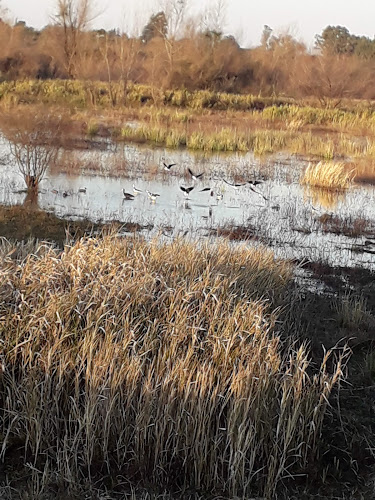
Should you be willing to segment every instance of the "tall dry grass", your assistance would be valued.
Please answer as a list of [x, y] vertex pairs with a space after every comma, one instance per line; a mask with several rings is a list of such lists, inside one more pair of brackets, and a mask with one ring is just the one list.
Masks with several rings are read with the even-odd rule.
[[61, 252], [44, 246], [24, 258], [21, 251], [18, 261], [11, 258], [15, 254], [4, 246], [1, 263], [0, 310], [1, 365], [0, 380], [0, 447], [2, 460], [16, 456], [18, 465], [26, 464], [32, 469], [39, 494], [51, 477], [68, 493], [110, 476], [112, 486], [118, 477], [160, 487], [224, 493], [232, 497], [256, 491], [272, 499], [281, 480], [308, 472], [319, 456], [321, 431], [330, 393], [341, 378], [341, 357], [335, 364], [327, 353], [318, 367], [310, 364], [307, 346], [287, 347], [275, 332], [281, 304], [287, 308], [284, 297], [292, 278], [292, 268], [287, 262], [275, 260], [273, 252], [221, 243], [197, 245], [181, 240], [167, 244], [157, 241], [147, 243], [137, 238], [120, 239], [113, 234], [101, 238], [83, 239]]
[[341, 162], [322, 162], [322, 161], [316, 164], [309, 164], [302, 177], [301, 183], [322, 188], [343, 190], [349, 188], [354, 179], [354, 169], [349, 169], [348, 166]]

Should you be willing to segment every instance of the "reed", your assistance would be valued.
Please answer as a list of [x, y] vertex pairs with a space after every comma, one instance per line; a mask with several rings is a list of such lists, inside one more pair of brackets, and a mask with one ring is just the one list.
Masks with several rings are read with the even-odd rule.
[[234, 247], [226, 243], [196, 245], [180, 239], [167, 244], [156, 241], [148, 243], [139, 238], [120, 239], [114, 233], [100, 238], [81, 239], [61, 252], [43, 245], [25, 258], [13, 259], [4, 247], [1, 262], [0, 337], [2, 341], [0, 399], [0, 447], [3, 460], [17, 452], [18, 463], [31, 468], [40, 491], [50, 478], [64, 488], [66, 495], [89, 484], [102, 484], [106, 477], [124, 477], [140, 484], [226, 494], [231, 497], [257, 492], [272, 499], [281, 480], [309, 470], [318, 459], [323, 421], [330, 394], [341, 378], [342, 357], [334, 361], [327, 352], [319, 367], [310, 363], [307, 346], [294, 347], [286, 345], [274, 331], [281, 305], [288, 307], [285, 297], [293, 276], [290, 263], [276, 260], [271, 251], [243, 246]]
[[348, 166], [340, 162], [320, 162], [316, 164], [309, 164], [302, 177], [301, 183], [322, 188], [341, 190], [348, 189], [354, 180], [354, 169], [349, 169]]

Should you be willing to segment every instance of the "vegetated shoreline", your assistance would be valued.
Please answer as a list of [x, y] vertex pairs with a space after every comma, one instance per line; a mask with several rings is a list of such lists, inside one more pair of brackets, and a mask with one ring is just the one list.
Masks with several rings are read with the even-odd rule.
[[[358, 454], [358, 443], [372, 438], [358, 407], [340, 416], [335, 403], [346, 353], [341, 349], [322, 355], [321, 341], [328, 350], [341, 338], [356, 331], [365, 342], [372, 315], [354, 296], [336, 300], [330, 311], [326, 300], [313, 304], [311, 297], [302, 297], [292, 285], [292, 264], [274, 258], [271, 251], [231, 246], [224, 243], [198, 245], [178, 239], [169, 244], [156, 241], [148, 243], [137, 237], [119, 238], [113, 234], [79, 239], [58, 252], [45, 245], [14, 250], [14, 246], [3, 243], [1, 264], [3, 277], [1, 314], [2, 364], [0, 396], [1, 445], [4, 449], [5, 469], [1, 480], [13, 488], [40, 494], [79, 498], [84, 492], [107, 489], [108, 493], [124, 491], [124, 482], [155, 490], [188, 492], [203, 496], [217, 493], [231, 498], [239, 494], [257, 494], [269, 499], [285, 490], [283, 475], [288, 469], [287, 498], [299, 491], [329, 492], [343, 473], [351, 492], [357, 479], [347, 460], [356, 460], [361, 474], [365, 474], [370, 454]], [[349, 381], [355, 388], [369, 381], [370, 373], [355, 373], [349, 363]], [[341, 438], [339, 448], [335, 440], [353, 426], [357, 416], [360, 423], [348, 442]], [[345, 391], [340, 403], [345, 409], [353, 397]], [[313, 326], [306, 329], [314, 308], [320, 308]], [[324, 327], [326, 319], [337, 321], [338, 331]], [[30, 463], [33, 473], [28, 481], [24, 478]], [[332, 405], [327, 414], [327, 397]], [[323, 486], [322, 477], [331, 478]], [[355, 363], [361, 358], [354, 351]]]
[[[373, 177], [375, 157], [375, 112], [372, 105], [365, 101], [346, 101], [341, 108], [319, 108], [316, 100], [305, 100], [297, 101], [284, 98], [261, 98], [249, 95], [238, 95], [204, 91], [188, 92], [184, 90], [158, 91], [156, 98], [154, 89], [146, 86], [131, 85], [126, 95], [126, 104], [119, 98], [119, 104], [111, 107], [108, 96], [109, 88], [107, 83], [64, 80], [40, 81], [31, 80], [20, 82], [3, 82], [0, 86], [0, 106], [2, 110], [18, 114], [33, 112], [42, 106], [56, 116], [61, 114], [69, 125], [60, 138], [64, 145], [76, 142], [77, 134], [91, 138], [102, 136], [117, 140], [153, 144], [170, 148], [186, 147], [191, 150], [214, 152], [253, 152], [258, 155], [267, 154], [283, 151], [319, 159], [345, 159], [350, 158], [354, 161], [359, 179], [369, 180]], [[121, 91], [120, 84], [112, 83], [119, 86], [117, 93]]]

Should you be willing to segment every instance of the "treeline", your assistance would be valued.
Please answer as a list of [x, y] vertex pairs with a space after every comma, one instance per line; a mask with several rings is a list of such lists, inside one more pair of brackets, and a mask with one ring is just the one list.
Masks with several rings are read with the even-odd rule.
[[164, 11], [154, 14], [138, 36], [131, 36], [117, 31], [89, 30], [87, 24], [65, 16], [62, 10], [53, 23], [38, 31], [20, 21], [13, 26], [0, 20], [0, 81], [29, 78], [99, 80], [109, 82], [121, 81], [125, 93], [129, 83], [142, 83], [160, 89], [184, 88], [188, 90], [204, 89], [237, 93], [250, 93], [261, 96], [316, 97], [324, 101], [346, 98], [375, 99], [375, 40], [351, 35], [345, 28], [328, 26], [316, 40], [316, 49], [311, 52], [299, 41], [289, 34], [275, 35], [270, 27], [265, 27], [259, 47], [242, 49], [233, 36], [224, 36], [220, 30], [187, 28], [181, 36], [170, 35], [168, 19]]

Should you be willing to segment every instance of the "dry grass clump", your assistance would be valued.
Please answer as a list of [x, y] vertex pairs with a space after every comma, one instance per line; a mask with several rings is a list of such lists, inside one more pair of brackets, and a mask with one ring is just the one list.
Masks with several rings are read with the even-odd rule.
[[374, 326], [374, 319], [368, 307], [366, 299], [362, 296], [358, 296], [347, 294], [345, 296], [337, 299], [334, 303], [334, 307], [336, 311], [338, 321], [340, 325], [351, 330], [365, 329], [366, 330]]
[[301, 180], [301, 183], [323, 188], [332, 189], [338, 189], [340, 190], [349, 188], [353, 181], [354, 177], [354, 170], [347, 167], [344, 163], [336, 162], [324, 162], [322, 161], [316, 164], [309, 164]]
[[280, 480], [308, 470], [318, 456], [320, 433], [330, 393], [341, 377], [341, 361], [328, 363], [329, 352], [319, 368], [311, 367], [306, 346], [295, 349], [285, 346], [274, 330], [282, 297], [291, 280], [292, 270], [289, 264], [275, 259], [272, 252], [243, 246], [234, 248], [225, 243], [198, 246], [181, 240], [166, 244], [156, 241], [147, 243], [137, 238], [121, 239], [111, 235], [98, 239], [82, 239], [62, 252], [45, 249], [17, 262], [5, 258], [1, 265], [0, 308], [1, 367], [0, 378], [0, 448], [3, 459], [18, 453], [19, 463], [28, 463], [42, 487], [49, 476], [68, 493], [75, 486], [90, 483], [99, 478], [111, 477], [111, 487], [116, 487], [116, 476], [163, 487], [192, 488], [197, 491], [223, 492], [233, 497], [257, 490], [268, 498], [272, 498]]

